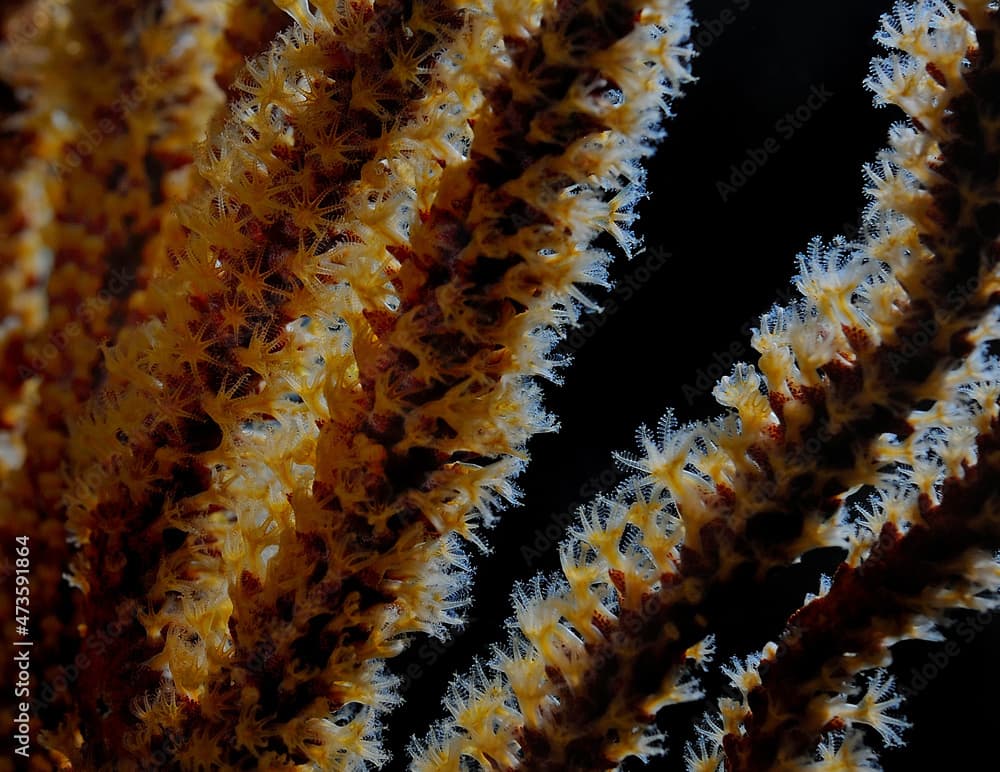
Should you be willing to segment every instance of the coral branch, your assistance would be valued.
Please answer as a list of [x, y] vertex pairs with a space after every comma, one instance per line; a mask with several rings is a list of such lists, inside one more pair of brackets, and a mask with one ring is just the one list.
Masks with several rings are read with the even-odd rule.
[[[459, 9], [424, 3], [404, 23], [401, 6], [292, 6], [296, 23], [267, 54], [252, 61], [238, 86], [245, 94], [199, 164], [205, 191], [180, 213], [189, 235], [175, 270], [150, 286], [165, 318], [123, 331], [107, 358], [108, 383], [77, 432], [71, 466], [70, 527], [82, 549], [72, 579], [88, 595], [96, 622], [134, 610], [146, 634], [131, 626], [98, 669], [121, 675], [94, 685], [93, 696], [116, 718], [103, 721], [101, 745], [85, 744], [82, 754], [98, 766], [121, 752], [154, 748], [188, 765], [215, 747], [214, 763], [233, 763], [246, 752], [265, 763], [287, 758], [350, 768], [382, 758], [375, 737], [378, 715], [396, 701], [379, 661], [400, 651], [407, 632], [435, 632], [459, 620], [465, 560], [450, 533], [478, 541], [471, 526], [515, 493], [509, 481], [521, 467], [528, 436], [551, 428], [528, 377], [553, 374], [551, 343], [587, 300], [573, 284], [602, 280], [606, 255], [587, 246], [603, 230], [625, 242], [644, 156], [666, 102], [658, 89], [687, 76], [682, 63], [658, 70], [684, 32], [650, 43], [634, 64], [614, 49], [576, 61], [568, 51], [602, 51], [604, 44], [576, 27], [584, 17], [576, 6], [552, 11], [550, 53], [529, 42], [546, 12], [531, 5]], [[94, 484], [81, 473], [93, 467], [127, 470]], [[668, 22], [662, 13], [643, 20], [648, 31]], [[596, 30], [610, 41], [618, 34], [610, 22]]]
[[[919, 462], [929, 442], [899, 447], [920, 426], [948, 426], [954, 415], [922, 409], [926, 400], [946, 401], [957, 389], [953, 371], [964, 356], [964, 384], [995, 380], [990, 355], [969, 356], [978, 325], [984, 341], [993, 338], [996, 229], [991, 217], [997, 194], [990, 122], [994, 93], [981, 85], [992, 81], [992, 25], [975, 29], [958, 12], [936, 3], [899, 8], [897, 21], [885, 19], [886, 42], [914, 57], [877, 62], [872, 81], [882, 97], [910, 109], [916, 129], [895, 129], [872, 191], [868, 241], [857, 245], [839, 242], [824, 251], [817, 243], [801, 261], [796, 284], [805, 300], [766, 314], [754, 338], [762, 375], [742, 365], [716, 387], [715, 398], [736, 412], [713, 422], [678, 427], [668, 415], [656, 436], [640, 431], [641, 458], [619, 457], [638, 473], [584, 512], [560, 552], [564, 578], [516, 590], [510, 642], [490, 663], [498, 676], [476, 680], [467, 690], [457, 685], [450, 721], [434, 732], [430, 751], [414, 750], [449, 767], [458, 763], [441, 748], [472, 756], [481, 741], [469, 721], [492, 705], [499, 718], [491, 731], [517, 738], [519, 749], [509, 749], [504, 769], [612, 769], [626, 756], [657, 752], [657, 735], [637, 732], [665, 705], [700, 696], [683, 674], [687, 651], [724, 625], [731, 609], [761, 604], [764, 575], [817, 547], [846, 546], [850, 535], [841, 524], [842, 501], [865, 485], [885, 486], [884, 467], [907, 462], [918, 489], [931, 495], [934, 479]], [[939, 452], [957, 464], [968, 454], [969, 435], [956, 431]], [[994, 395], [987, 387], [981, 409], [992, 416]]]

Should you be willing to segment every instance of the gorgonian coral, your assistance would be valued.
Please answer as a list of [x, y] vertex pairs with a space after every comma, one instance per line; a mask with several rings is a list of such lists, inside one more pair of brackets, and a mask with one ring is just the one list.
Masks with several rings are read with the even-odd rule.
[[[538, 380], [560, 381], [559, 343], [608, 285], [609, 248], [629, 255], [640, 247], [632, 225], [662, 121], [689, 75], [691, 14], [681, 0], [418, 2], [143, 3], [138, 7], [42, 0], [9, 10], [0, 67], [18, 96], [5, 149], [3, 329], [3, 532], [49, 548], [36, 576], [39, 685], [72, 662], [75, 688], [42, 700], [33, 718], [52, 761], [73, 769], [365, 769], [386, 763], [382, 724], [401, 701], [390, 661], [421, 635], [448, 636], [467, 610], [473, 550], [506, 503], [516, 501], [530, 437], [557, 427], [542, 405]], [[722, 667], [734, 686], [685, 752], [689, 769], [871, 769], [860, 726], [895, 744], [904, 725], [890, 680], [877, 670], [859, 696], [855, 676], [885, 664], [895, 640], [929, 636], [949, 608], [991, 608], [997, 583], [995, 243], [1000, 227], [996, 161], [995, 10], [985, 2], [900, 4], [877, 36], [892, 52], [874, 64], [869, 87], [908, 114], [869, 173], [869, 205], [859, 237], [812, 244], [794, 281], [800, 297], [765, 314], [753, 336], [759, 363], [738, 366], [714, 388], [723, 416], [683, 426], [670, 416], [639, 435], [640, 454], [618, 456], [632, 476], [582, 509], [560, 549], [562, 576], [540, 577], [515, 590], [509, 639], [445, 698], [450, 717], [410, 747], [414, 769], [607, 769], [663, 750], [654, 721], [661, 707], [701, 696], [690, 663], [706, 664], [731, 611], [762, 602], [769, 574], [817, 549], [842, 549], [843, 564], [764, 651]]]

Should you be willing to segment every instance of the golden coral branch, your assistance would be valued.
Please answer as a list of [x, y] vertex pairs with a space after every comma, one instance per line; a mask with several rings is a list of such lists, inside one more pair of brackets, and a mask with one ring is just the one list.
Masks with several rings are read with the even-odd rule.
[[[413, 748], [419, 769], [458, 769], [494, 736], [509, 739], [500, 769], [614, 769], [628, 756], [644, 757], [661, 751], [653, 723], [660, 707], [701, 697], [684, 664], [689, 652], [724, 625], [733, 609], [761, 605], [765, 574], [817, 548], [853, 546], [855, 560], [867, 549], [844, 523], [848, 497], [865, 486], [906, 492], [892, 502], [911, 523], [930, 516], [942, 539], [967, 539], [941, 551], [940, 576], [919, 568], [904, 547], [892, 551], [894, 579], [925, 572], [928, 594], [956, 575], [973, 577], [950, 591], [960, 600], [992, 589], [973, 568], [997, 548], [992, 502], [976, 500], [971, 512], [983, 509], [982, 524], [972, 519], [963, 531], [939, 518], [968, 502], [953, 483], [945, 495], [937, 491], [990, 448], [997, 408], [996, 365], [987, 348], [996, 335], [996, 181], [991, 117], [994, 16], [952, 10], [939, 2], [900, 7], [898, 21], [884, 21], [885, 39], [913, 58], [876, 61], [871, 82], [882, 97], [908, 109], [916, 129], [896, 128], [873, 181], [867, 240], [860, 243], [813, 244], [794, 280], [804, 299], [766, 314], [754, 336], [761, 373], [741, 364], [715, 388], [716, 400], [734, 411], [718, 420], [679, 426], [668, 414], [655, 434], [639, 432], [640, 456], [618, 456], [636, 474], [582, 511], [560, 552], [563, 575], [516, 589], [508, 643], [490, 660], [491, 675], [479, 670], [454, 684], [447, 720]], [[856, 636], [842, 645], [849, 676], [883, 659], [885, 642], [920, 632], [913, 601], [899, 591], [881, 614], [885, 623], [830, 625], [827, 617], [796, 650], [814, 669], [819, 686], [780, 659], [767, 690], [750, 688], [741, 710], [725, 704], [722, 722], [702, 731], [716, 742], [689, 754], [689, 769], [810, 769], [810, 754], [837, 713], [831, 708], [816, 722], [803, 695], [832, 691], [820, 678], [820, 664], [840, 671], [820, 654], [841, 635], [869, 636], [863, 658]], [[848, 751], [862, 754], [853, 738], [830, 753], [828, 769], [856, 768], [845, 761]], [[858, 602], [861, 590], [842, 590], [836, 579], [833, 591], [845, 606]], [[916, 532], [903, 543], [916, 542], [925, 561], [932, 542]], [[992, 471], [970, 472], [986, 491], [993, 490]], [[788, 757], [772, 757], [778, 740], [794, 748]]]
[[[4, 219], [5, 291], [2, 302], [4, 367], [0, 395], [4, 411], [0, 531], [7, 542], [17, 535], [32, 538], [34, 548], [48, 557], [36, 575], [39, 629], [45, 631], [36, 650], [47, 683], [61, 658], [80, 647], [73, 600], [60, 576], [70, 556], [60, 500], [67, 487], [61, 466], [65, 459], [69, 418], [78, 413], [94, 387], [100, 344], [124, 324], [131, 301], [135, 313], [142, 311], [133, 289], [166, 258], [165, 244], [178, 229], [170, 208], [190, 191], [192, 144], [201, 138], [224, 97], [215, 80], [217, 61], [227, 50], [223, 37], [228, 7], [212, 3], [143, 4], [131, 9], [68, 0], [25, 4], [9, 19], [0, 56], [0, 73], [21, 101], [20, 108], [8, 121], [7, 147], [22, 151], [16, 160], [10, 157], [4, 180], [12, 205]], [[63, 709], [69, 696], [64, 689], [46, 699], [46, 716]], [[5, 613], [5, 638], [13, 638], [13, 614]]]
[[[624, 241], [642, 158], [665, 102], [645, 85], [622, 108], [598, 79], [663, 78], [642, 59], [633, 67], [612, 49], [607, 62], [536, 59], [529, 37], [547, 13], [572, 19], [577, 9], [545, 12], [531, 4], [462, 9], [424, 3], [405, 21], [402, 5], [288, 5], [295, 22], [269, 52], [250, 62], [236, 85], [245, 94], [201, 158], [202, 192], [180, 211], [188, 236], [172, 271], [150, 284], [164, 317], [123, 331], [107, 354], [108, 381], [76, 428], [70, 460], [69, 526], [80, 549], [72, 579], [87, 595], [95, 626], [132, 611], [136, 620], [91, 672], [116, 674], [87, 689], [84, 724], [105, 713], [100, 740], [86, 742], [78, 753], [93, 765], [165, 745], [181, 765], [195, 764], [214, 746], [214, 763], [235, 764], [246, 754], [264, 761], [309, 759], [324, 768], [379, 762], [376, 719], [396, 701], [379, 661], [402, 650], [403, 635], [455, 622], [466, 561], [449, 532], [475, 539], [471, 524], [514, 493], [509, 480], [520, 468], [526, 438], [551, 426], [526, 378], [553, 372], [546, 351], [584, 298], [572, 283], [599, 279], [606, 256], [586, 247], [603, 229]], [[684, 51], [650, 45], [651, 63]], [[554, 52], [595, 41], [559, 41], [555, 22]], [[545, 92], [566, 90], [564, 107]], [[86, 470], [120, 470], [94, 480]], [[574, 128], [570, 117], [592, 115]]]

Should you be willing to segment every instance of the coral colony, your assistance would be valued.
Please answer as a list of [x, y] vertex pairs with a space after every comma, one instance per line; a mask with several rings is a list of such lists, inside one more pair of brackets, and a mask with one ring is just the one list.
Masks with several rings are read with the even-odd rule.
[[[662, 124], [690, 76], [692, 17], [683, 0], [253, 1], [22, 0], [4, 5], [0, 75], [11, 92], [0, 153], [0, 313], [0, 526], [4, 548], [4, 722], [15, 749], [0, 768], [96, 770], [367, 770], [387, 764], [385, 729], [402, 700], [392, 660], [415, 641], [454, 636], [475, 589], [472, 576], [486, 530], [516, 498], [531, 436], [554, 428], [538, 380], [558, 381], [575, 325], [609, 290], [608, 262], [641, 251], [633, 206], [645, 194], [643, 165], [664, 135]], [[883, 18], [868, 88], [904, 112], [867, 174], [869, 205], [860, 234], [813, 247], [799, 260], [795, 298], [763, 315], [751, 336], [756, 362], [735, 364], [713, 387], [719, 414], [682, 426], [669, 414], [619, 461], [631, 475], [581, 508], [559, 547], [561, 572], [515, 588], [507, 637], [443, 694], [444, 717], [408, 747], [411, 770], [602, 770], [669, 752], [682, 755], [690, 772], [877, 769], [877, 751], [904, 741], [903, 699], [885, 670], [895, 641], [938, 636], [952, 609], [991, 610], [1000, 578], [1000, 447], [996, 241], [1000, 231], [1000, 69], [995, 2], [903, 2]], [[768, 573], [820, 548], [840, 549], [841, 565], [788, 619], [783, 635], [747, 657], [713, 664], [713, 635], [731, 610], [760, 602]], [[663, 739], [655, 720], [665, 706], [698, 700], [708, 712], [698, 728]], [[719, 668], [732, 687], [708, 700], [698, 686], [702, 668]]]

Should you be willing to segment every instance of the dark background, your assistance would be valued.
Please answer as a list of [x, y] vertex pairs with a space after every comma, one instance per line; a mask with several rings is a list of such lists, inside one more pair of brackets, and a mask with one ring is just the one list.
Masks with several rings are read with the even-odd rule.
[[[444, 715], [442, 700], [451, 671], [466, 672], [474, 656], [489, 657], [489, 643], [500, 640], [512, 582], [557, 567], [554, 547], [538, 556], [533, 553], [535, 534], [588, 500], [595, 483], [624, 478], [611, 459], [612, 450], [634, 450], [636, 426], [654, 425], [669, 405], [682, 420], [711, 417], [721, 411], [706, 390], [698, 390], [698, 375], [718, 375], [714, 367], [727, 351], [738, 351], [737, 360], [756, 361], [747, 332], [772, 303], [789, 299], [796, 257], [816, 235], [826, 240], [854, 229], [864, 205], [861, 168], [884, 145], [888, 126], [903, 117], [896, 108], [877, 108], [862, 83], [878, 47], [871, 38], [890, 3], [855, 0], [826, 3], [750, 0], [704, 0], [691, 3], [700, 26], [694, 35], [700, 52], [692, 67], [699, 81], [688, 86], [666, 126], [668, 134], [650, 165], [649, 198], [641, 204], [638, 227], [648, 249], [670, 254], [646, 282], [649, 254], [615, 262], [619, 286], [637, 287], [626, 301], [623, 289], [615, 296], [615, 311], [596, 318], [583, 332], [562, 386], [547, 389], [547, 406], [560, 417], [561, 430], [531, 442], [532, 464], [520, 480], [525, 505], [508, 510], [490, 537], [493, 555], [476, 557], [478, 567], [471, 623], [459, 639], [443, 644], [419, 641], [397, 664], [397, 672], [420, 674], [406, 684], [406, 702], [390, 720], [394, 770], [404, 768], [406, 738]], [[915, 724], [907, 733], [907, 748], [881, 754], [887, 772], [937, 769], [994, 759], [990, 740], [1000, 718], [995, 699], [1000, 681], [995, 655], [1000, 649], [1000, 625], [995, 621], [969, 643], [955, 636], [961, 654], [941, 659], [945, 644], [910, 642], [895, 647], [897, 682], [906, 685], [935, 651], [944, 664], [933, 681], [905, 704], [904, 712]], [[815, 584], [816, 569], [834, 566], [829, 555], [819, 555], [802, 570], [775, 579], [775, 607], [749, 614], [744, 639], [728, 641], [715, 662], [756, 650], [779, 635], [785, 616]], [[670, 753], [645, 767], [654, 770], [682, 769], [682, 753], [703, 708], [677, 705], [660, 713]], [[723, 200], [717, 185], [771, 137], [779, 146], [745, 183]], [[832, 94], [792, 133], [785, 115], [804, 105], [811, 93]], [[719, 692], [710, 688], [711, 706]]]

